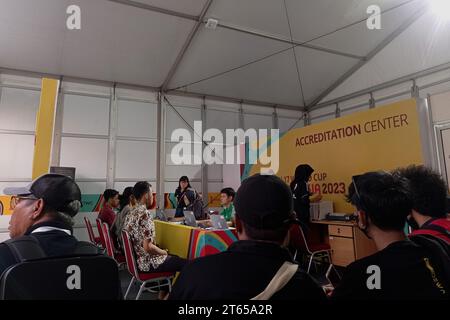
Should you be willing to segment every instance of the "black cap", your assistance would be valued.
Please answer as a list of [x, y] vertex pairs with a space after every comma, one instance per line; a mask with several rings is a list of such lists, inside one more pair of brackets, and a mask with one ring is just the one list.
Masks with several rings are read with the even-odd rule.
[[244, 180], [237, 192], [235, 197], [234, 204], [237, 216], [246, 224], [254, 228], [267, 230], [280, 228], [285, 225], [296, 222], [293, 213], [293, 202], [291, 190], [281, 179], [273, 175], [264, 175], [256, 174]]
[[38, 199], [43, 199], [45, 204], [55, 210], [66, 214], [72, 217], [76, 215], [81, 205], [81, 192], [78, 186], [72, 178], [63, 175], [55, 174], [46, 174], [34, 180], [28, 187], [14, 188], [5, 188], [3, 193], [7, 195], [28, 196], [32, 195]]

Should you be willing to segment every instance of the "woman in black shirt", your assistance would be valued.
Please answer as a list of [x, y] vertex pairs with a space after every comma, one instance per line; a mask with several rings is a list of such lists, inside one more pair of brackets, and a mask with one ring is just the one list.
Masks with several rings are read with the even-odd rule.
[[176, 212], [175, 217], [183, 217], [183, 209], [187, 207], [195, 201], [196, 197], [196, 193], [195, 189], [192, 188], [190, 184], [189, 179], [187, 176], [182, 176], [179, 180], [179, 185], [175, 192], [175, 196], [177, 200]]
[[296, 167], [294, 179], [290, 184], [291, 190], [293, 194], [294, 204], [294, 210], [296, 214], [297, 218], [301, 223], [302, 228], [304, 232], [307, 231], [309, 223], [310, 217], [310, 197], [312, 194], [308, 191], [308, 187], [307, 183], [311, 176], [314, 170], [310, 165], [306, 164], [301, 164]]

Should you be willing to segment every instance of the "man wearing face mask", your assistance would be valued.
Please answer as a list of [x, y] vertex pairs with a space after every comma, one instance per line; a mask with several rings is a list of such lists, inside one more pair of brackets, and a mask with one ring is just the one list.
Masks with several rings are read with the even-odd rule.
[[413, 209], [407, 220], [412, 229], [410, 236], [420, 235], [431, 235], [439, 238], [450, 244], [450, 220], [447, 216], [447, 187], [441, 176], [425, 166], [412, 166], [396, 170], [393, 174], [398, 174], [408, 179], [413, 197]]
[[[38, 178], [27, 187], [19, 188], [5, 188], [4, 193], [12, 196], [11, 202], [12, 214], [9, 228], [11, 240], [0, 244], [0, 275], [9, 267], [19, 262], [13, 253], [11, 247], [6, 243], [23, 239], [23, 236], [36, 240], [47, 257], [60, 257], [74, 254], [78, 248], [78, 241], [72, 234], [73, 217], [77, 214], [81, 204], [81, 193], [79, 187], [71, 178], [56, 174], [47, 174]], [[98, 249], [94, 245], [85, 248], [93, 253], [98, 253]]]
[[441, 259], [425, 248], [409, 240], [403, 231], [406, 220], [412, 209], [412, 201], [408, 181], [403, 177], [384, 172], [371, 172], [353, 177], [353, 181], [349, 188], [348, 201], [356, 207], [358, 227], [369, 237], [374, 240], [378, 252], [372, 255], [351, 263], [346, 269], [341, 282], [333, 292], [332, 299], [358, 299], [369, 300], [378, 299], [387, 300], [410, 299], [449, 299], [449, 282], [445, 271], [448, 266], [442, 264]]

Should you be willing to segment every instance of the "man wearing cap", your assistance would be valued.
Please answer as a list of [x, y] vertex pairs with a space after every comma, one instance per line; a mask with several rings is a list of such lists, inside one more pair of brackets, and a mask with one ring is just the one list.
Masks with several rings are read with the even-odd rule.
[[[218, 254], [195, 259], [184, 267], [170, 295], [168, 300], [217, 300], [222, 299], [239, 300], [247, 300], [259, 296], [268, 286], [271, 281], [286, 262], [293, 262], [292, 258], [287, 249], [282, 247], [287, 237], [290, 225], [295, 221], [292, 209], [292, 194], [288, 186], [276, 176], [264, 175], [255, 175], [243, 181], [234, 201], [236, 213], [236, 226], [239, 240], [231, 245], [227, 251]], [[286, 300], [291, 299], [298, 300], [325, 299], [325, 293], [310, 276], [295, 266], [294, 272], [290, 280], [270, 298], [277, 300]]]
[[[46, 174], [33, 181], [29, 186], [21, 188], [5, 188], [4, 193], [12, 196], [11, 201], [12, 214], [9, 228], [11, 241], [17, 240], [23, 236], [31, 236], [36, 239], [47, 257], [58, 257], [73, 254], [77, 247], [78, 241], [72, 234], [72, 219], [78, 212], [81, 205], [81, 193], [77, 184], [70, 178], [62, 175], [54, 174]], [[8, 246], [4, 243], [0, 243], [0, 275], [8, 268], [18, 262]], [[92, 249], [88, 248], [93, 254], [98, 251], [92, 244]]]

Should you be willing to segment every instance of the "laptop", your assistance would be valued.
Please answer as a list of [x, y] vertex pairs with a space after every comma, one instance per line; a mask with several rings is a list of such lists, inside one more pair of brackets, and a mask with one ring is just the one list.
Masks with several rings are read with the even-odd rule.
[[340, 275], [334, 266], [335, 265], [330, 264], [326, 273], [326, 278], [331, 286], [334, 288], [339, 284], [341, 280], [341, 276]]
[[157, 208], [156, 213], [155, 219], [162, 221], [163, 221], [167, 222], [168, 220], [168, 219], [164, 211], [165, 210], [159, 209], [158, 209]]
[[175, 217], [176, 209], [165, 209], [164, 211], [165, 215], [167, 218], [169, 220]]
[[198, 227], [198, 225], [195, 217], [193, 211], [185, 211], [183, 212], [185, 219], [185, 225], [193, 227]]
[[219, 214], [214, 214], [216, 215], [211, 215], [210, 219], [213, 227], [215, 229], [228, 229], [228, 226], [227, 222], [223, 216]]

